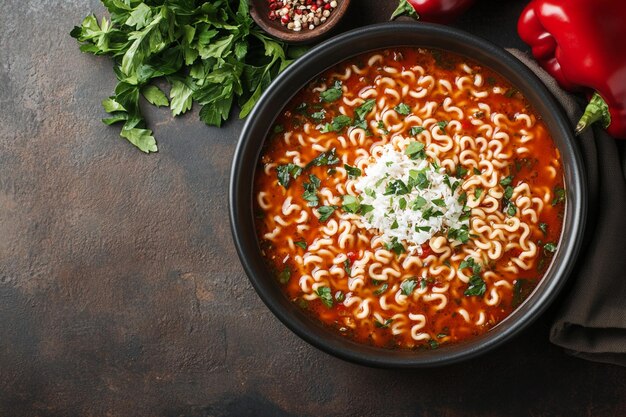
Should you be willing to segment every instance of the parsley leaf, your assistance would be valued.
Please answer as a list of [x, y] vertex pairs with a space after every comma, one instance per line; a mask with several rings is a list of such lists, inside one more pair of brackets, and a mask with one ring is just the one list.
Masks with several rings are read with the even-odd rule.
[[315, 112], [310, 115], [311, 118], [315, 120], [322, 120], [325, 118], [326, 112], [323, 108], [322, 110]]
[[459, 269], [471, 268], [472, 272], [472, 276], [470, 278], [467, 289], [465, 290], [464, 295], [469, 296], [482, 296], [486, 291], [486, 284], [480, 275], [482, 268], [480, 264], [476, 263], [474, 259], [470, 257], [459, 264]]
[[333, 102], [337, 100], [341, 97], [343, 92], [342, 89], [342, 85], [341, 81], [337, 80], [332, 87], [320, 93], [320, 97], [321, 101], [326, 102]]
[[556, 246], [554, 243], [550, 242], [549, 242], [544, 245], [544, 250], [548, 252], [553, 253], [555, 252], [557, 247]]
[[360, 168], [349, 166], [351, 165], [344, 164], [344, 167], [347, 173], [349, 178], [353, 178], [360, 177], [362, 174], [362, 172]]
[[389, 130], [387, 129], [386, 128], [383, 121], [381, 120], [377, 122], [377, 127], [384, 135], [389, 134]]
[[392, 251], [396, 253], [396, 255], [399, 255], [405, 252], [406, 252], [406, 250], [402, 244], [396, 237], [393, 237], [391, 241], [387, 243], [384, 244], [386, 250]]
[[308, 245], [307, 244], [304, 240], [300, 241], [295, 241], [294, 244], [300, 247], [305, 250], [306, 250]]
[[286, 188], [288, 188], [291, 178], [295, 179], [301, 174], [303, 169], [297, 165], [289, 163], [284, 165], [280, 165], [276, 167], [279, 184]]
[[319, 131], [323, 133], [333, 132], [337, 132], [342, 130], [347, 127], [351, 124], [352, 120], [349, 116], [343, 115], [339, 115], [334, 117], [331, 123], [326, 123]]
[[552, 206], [554, 206], [565, 201], [566, 197], [565, 189], [559, 186], [555, 186], [553, 190], [554, 192], [554, 197], [552, 201]]
[[331, 150], [322, 153], [315, 158], [306, 165], [304, 169], [308, 169], [313, 166], [318, 166], [333, 165], [338, 164], [340, 160], [336, 155], [336, 149], [332, 148]]
[[402, 282], [400, 286], [402, 294], [408, 296], [412, 294], [415, 289], [416, 285], [416, 281], [413, 279], [407, 279]]
[[500, 181], [500, 185], [504, 186], [508, 186], [512, 183], [513, 177], [513, 175], [510, 175], [504, 178]]
[[541, 222], [540, 224], [539, 222], [539, 228], [543, 233], [545, 236], [548, 232], [547, 231], [548, 225], [545, 223]]
[[380, 295], [385, 292], [388, 288], [388, 283], [385, 282], [376, 290], [374, 292], [375, 295]]
[[401, 195], [408, 194], [409, 190], [407, 186], [402, 180], [398, 179], [391, 181], [387, 184], [384, 195]]
[[[263, 92], [277, 75], [292, 62], [289, 56], [298, 51], [296, 47], [287, 48], [285, 43], [272, 39], [252, 22], [247, 2], [221, 1], [210, 2], [178, 1], [158, 2], [102, 0], [112, 18], [103, 18], [100, 24], [94, 15], [89, 15], [69, 33], [78, 41], [82, 52], [98, 55], [107, 55], [115, 60], [114, 67], [118, 82], [113, 95], [102, 105], [111, 116], [102, 120], [106, 124], [124, 123], [119, 134], [145, 153], [156, 152], [158, 148], [151, 130], [147, 128], [139, 103], [139, 98], [142, 94], [148, 103], [158, 106], [169, 106], [174, 116], [182, 114], [191, 109], [194, 101], [201, 106], [200, 119], [209, 125], [220, 126], [230, 115], [232, 107], [238, 105], [240, 109], [239, 117], [244, 119], [248, 115]], [[152, 83], [157, 77], [169, 83], [169, 98]]]
[[415, 141], [411, 141], [405, 150], [405, 154], [411, 158], [412, 159], [424, 158], [425, 154], [424, 150], [425, 146], [423, 143]]
[[384, 321], [384, 323], [379, 322], [376, 318], [374, 323], [377, 328], [382, 328], [380, 329], [388, 328], [389, 326], [393, 321], [393, 319], [388, 319]]
[[285, 266], [285, 267], [278, 275], [278, 279], [281, 284], [287, 284], [291, 277], [291, 269], [289, 266]]
[[333, 307], [333, 299], [330, 288], [326, 286], [322, 286], [317, 288], [316, 293], [320, 298], [322, 302], [326, 307], [331, 308]]
[[411, 107], [404, 103], [401, 103], [394, 107], [394, 109], [398, 114], [406, 116], [411, 113]]
[[437, 124], [439, 128], [442, 133], [445, 132], [445, 128], [449, 123], [450, 122], [443, 120], [445, 121], [441, 121], [437, 122]]
[[348, 259], [347, 258], [344, 262], [344, 269], [349, 278], [350, 277], [352, 272], [351, 269], [351, 261]]
[[367, 115], [374, 108], [375, 104], [375, 99], [369, 99], [365, 101], [360, 105], [360, 106], [355, 109], [355, 120], [362, 121], [364, 121]]
[[360, 207], [360, 202], [358, 198], [354, 196], [350, 195], [344, 195], [342, 199], [343, 199], [342, 208], [345, 211], [351, 213], [356, 213], [359, 211]]
[[332, 206], [322, 206], [317, 209], [318, 213], [320, 214], [319, 221], [321, 222], [325, 222], [334, 212], [337, 208], [337, 206], [336, 206], [330, 205]]
[[420, 126], [414, 126], [409, 129], [409, 133], [411, 136], [415, 136], [421, 133], [425, 130], [425, 128]]
[[321, 181], [314, 174], [309, 175], [310, 182], [302, 183], [305, 190], [303, 197], [308, 203], [308, 205], [312, 207], [316, 207], [319, 203], [319, 199], [318, 199], [316, 191], [321, 186]]

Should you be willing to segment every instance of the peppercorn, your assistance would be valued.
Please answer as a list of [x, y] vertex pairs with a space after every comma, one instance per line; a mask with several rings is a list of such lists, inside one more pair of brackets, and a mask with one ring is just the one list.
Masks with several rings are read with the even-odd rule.
[[269, 20], [280, 20], [280, 23], [288, 29], [295, 31], [301, 31], [303, 27], [311, 30], [323, 23], [324, 23], [338, 4], [337, 0], [268, 0], [270, 12], [268, 14]]

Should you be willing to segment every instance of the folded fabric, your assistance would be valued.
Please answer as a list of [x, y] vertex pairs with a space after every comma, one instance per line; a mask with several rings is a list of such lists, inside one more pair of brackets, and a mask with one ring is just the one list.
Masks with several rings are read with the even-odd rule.
[[[584, 243], [568, 287], [560, 299], [561, 305], [551, 330], [550, 338], [553, 343], [562, 347], [574, 356], [589, 360], [626, 366], [626, 146], [607, 135], [602, 129], [596, 127], [576, 138], [581, 150], [587, 173], [587, 181], [589, 192], [589, 210], [584, 239]], [[509, 51], [523, 62], [541, 79], [563, 107], [574, 126], [582, 113], [582, 108], [574, 97], [560, 88], [554, 79], [538, 66], [532, 58], [518, 50]]]

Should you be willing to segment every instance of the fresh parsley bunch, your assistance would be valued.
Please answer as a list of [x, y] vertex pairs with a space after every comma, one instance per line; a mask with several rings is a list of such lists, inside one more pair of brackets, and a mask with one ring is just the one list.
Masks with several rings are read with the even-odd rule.
[[[218, 126], [228, 117], [235, 102], [240, 108], [239, 118], [243, 118], [250, 113], [256, 102], [275, 76], [293, 61], [287, 57], [285, 45], [268, 37], [253, 22], [249, 14], [247, 0], [219, 0], [209, 1], [187, 0], [101, 0], [110, 13], [110, 21], [103, 17], [100, 24], [94, 15], [87, 16], [80, 26], [73, 29], [70, 34], [81, 43], [79, 50], [96, 55], [110, 55], [116, 60], [115, 71], [118, 81], [114, 94], [102, 103], [104, 108], [111, 116], [102, 120], [107, 125], [122, 122], [123, 126], [120, 134], [143, 152], [156, 152], [158, 148], [152, 131], [147, 128], [139, 106], [140, 94], [150, 103], [157, 106], [169, 106], [174, 117], [191, 109], [193, 101], [201, 105], [200, 118], [209, 125]], [[152, 82], [162, 76], [170, 83], [169, 96]]]

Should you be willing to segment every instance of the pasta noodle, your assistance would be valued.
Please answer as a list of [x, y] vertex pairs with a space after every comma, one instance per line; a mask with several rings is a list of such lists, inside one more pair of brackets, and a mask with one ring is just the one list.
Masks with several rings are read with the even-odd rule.
[[508, 316], [530, 294], [548, 268], [561, 233], [565, 194], [560, 157], [544, 124], [519, 92], [498, 74], [463, 57], [436, 50], [397, 48], [352, 58], [323, 73], [295, 96], [282, 112], [263, 148], [254, 184], [257, 233], [262, 251], [287, 296], [317, 319], [354, 340], [386, 348], [435, 348], [484, 333]]

